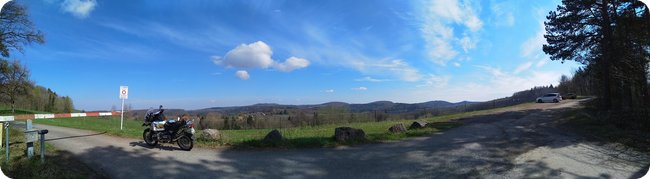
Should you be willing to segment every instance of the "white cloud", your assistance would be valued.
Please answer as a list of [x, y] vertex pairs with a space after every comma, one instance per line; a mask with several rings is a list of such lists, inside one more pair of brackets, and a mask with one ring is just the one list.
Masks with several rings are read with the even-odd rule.
[[302, 58], [294, 57], [289, 57], [285, 62], [281, 63], [277, 63], [275, 66], [275, 68], [279, 70], [279, 71], [288, 72], [298, 69], [307, 67], [311, 63], [307, 60]]
[[454, 62], [453, 64], [455, 67], [459, 67], [462, 65], [458, 62]]
[[[466, 0], [461, 2], [458, 0], [433, 0], [423, 6], [426, 8], [423, 13], [423, 23], [421, 29], [422, 35], [425, 40], [429, 56], [434, 63], [444, 66], [449, 61], [456, 57], [459, 53], [453, 46], [461, 46], [465, 53], [476, 46], [477, 39], [472, 39], [472, 37], [476, 37], [475, 33], [483, 28], [483, 23], [477, 15], [478, 9], [474, 8], [472, 1]], [[463, 25], [466, 29], [464, 31], [465, 35], [461, 38], [455, 38], [453, 24]], [[469, 35], [466, 33], [472, 33]]]
[[[258, 68], [262, 69], [273, 68], [283, 72], [290, 72], [297, 69], [304, 68], [310, 65], [309, 61], [303, 58], [293, 57], [293, 56], [281, 63], [277, 62], [271, 58], [273, 53], [270, 46], [261, 41], [248, 44], [242, 44], [227, 52], [224, 57], [216, 56], [212, 56], [212, 63], [230, 68], [243, 69], [249, 69]], [[250, 75], [245, 71], [241, 70], [237, 72], [237, 76], [241, 79], [248, 79]]]
[[369, 89], [365, 87], [359, 87], [357, 88], [352, 88], [352, 90], [359, 91], [365, 91]]
[[472, 49], [476, 47], [476, 41], [473, 41], [470, 37], [466, 36], [465, 36], [464, 37], [460, 39], [459, 43], [463, 50], [463, 51], [467, 53], [470, 49]]
[[446, 87], [451, 77], [449, 76], [445, 76], [429, 74], [424, 80], [424, 84], [417, 86], [420, 87], [428, 87], [432, 86], [437, 87]]
[[244, 80], [248, 80], [250, 77], [247, 71], [243, 70], [238, 70], [238, 72], [237, 70], [235, 74], [239, 79]]
[[536, 63], [536, 67], [539, 67], [537, 68], [544, 66], [550, 59], [543, 58], [545, 59], [541, 59]]
[[88, 17], [91, 11], [93, 11], [97, 4], [95, 0], [64, 0], [61, 5], [61, 7], [63, 10], [72, 14], [76, 17], [79, 18], [84, 18]]
[[530, 68], [533, 64], [532, 62], [528, 62], [524, 63], [520, 65], [515, 69], [513, 73], [516, 74], [518, 74]]
[[215, 64], [225, 66], [231, 68], [245, 69], [256, 68], [267, 68], [271, 66], [274, 62], [272, 58], [271, 59], [272, 52], [271, 48], [265, 43], [261, 41], [259, 41], [249, 44], [242, 44], [231, 50], [227, 52], [224, 57], [214, 56], [212, 57]]
[[448, 84], [446, 85], [436, 85], [435, 81], [444, 82], [446, 79], [442, 76], [428, 76], [431, 78], [426, 78], [434, 84], [426, 88], [419, 88], [409, 91], [401, 90], [398, 94], [396, 91], [392, 97], [386, 100], [393, 100], [403, 102], [422, 102], [435, 99], [437, 100], [458, 101], [470, 100], [471, 101], [482, 101], [491, 100], [497, 98], [510, 96], [515, 92], [532, 88], [534, 86], [547, 85], [551, 84], [556, 85], [559, 78], [562, 73], [555, 71], [538, 71], [534, 70], [524, 75], [517, 75], [503, 71], [499, 68], [488, 66], [474, 66], [480, 69], [481, 74], [479, 78], [478, 82], [468, 82], [455, 85]]
[[358, 79], [355, 79], [355, 81], [359, 81], [372, 82], [381, 82], [390, 81], [386, 79], [377, 79], [370, 77], [366, 76], [366, 77]]
[[545, 32], [545, 30], [544, 30], [537, 32], [534, 36], [526, 40], [521, 46], [521, 55], [525, 57], [532, 56], [530, 55], [534, 55], [537, 53], [543, 53], [542, 51], [542, 47], [546, 42], [545, 38], [543, 36]]
[[496, 3], [491, 6], [491, 10], [493, 14], [492, 18], [494, 22], [494, 24], [498, 27], [502, 26], [511, 27], [513, 26], [515, 22], [515, 18], [513, 14], [514, 9], [506, 4], [506, 2], [501, 2], [503, 3]]
[[332, 93], [335, 91], [332, 89], [327, 89], [329, 90], [324, 90], [325, 93]]
[[386, 72], [387, 71], [397, 76], [402, 80], [412, 82], [417, 81], [421, 79], [421, 75], [420, 75], [418, 70], [412, 67], [407, 63], [400, 59], [385, 59], [373, 63], [367, 64], [363, 64], [361, 68], [369, 68], [373, 70], [378, 70]]

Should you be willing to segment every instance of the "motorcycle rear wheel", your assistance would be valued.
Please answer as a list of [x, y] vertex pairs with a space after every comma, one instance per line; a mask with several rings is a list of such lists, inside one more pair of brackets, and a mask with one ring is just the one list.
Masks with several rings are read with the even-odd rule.
[[153, 139], [152, 132], [148, 129], [146, 129], [143, 133], [143, 138], [146, 144], [150, 146], [154, 146], [157, 145], [158, 141]]
[[190, 137], [186, 136], [183, 136], [178, 139], [177, 143], [182, 150], [190, 151], [193, 147], [193, 141]]

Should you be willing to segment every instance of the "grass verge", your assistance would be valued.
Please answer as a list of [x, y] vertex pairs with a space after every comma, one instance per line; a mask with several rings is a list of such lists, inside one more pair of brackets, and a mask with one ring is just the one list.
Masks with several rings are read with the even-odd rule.
[[[459, 126], [459, 123], [444, 123], [452, 120], [479, 115], [491, 114], [522, 109], [534, 104], [535, 103], [527, 103], [508, 107], [432, 117], [418, 120], [436, 124], [424, 129], [410, 130], [404, 133], [392, 133], [387, 130], [392, 126], [401, 123], [408, 127], [414, 120], [404, 120], [373, 122], [354, 123], [342, 124], [332, 124], [309, 127], [290, 128], [278, 129], [286, 140], [278, 143], [265, 143], [261, 140], [273, 129], [222, 130], [220, 130], [223, 139], [216, 141], [208, 141], [198, 140], [195, 146], [204, 147], [232, 146], [238, 148], [294, 148], [317, 147], [330, 147], [340, 145], [346, 145], [362, 143], [374, 143], [389, 140], [401, 140], [408, 137], [421, 136], [425, 136], [448, 129]], [[110, 135], [139, 139], [142, 139], [142, 132], [145, 127], [141, 126], [141, 121], [124, 120], [124, 129], [120, 131], [120, 119], [116, 117], [99, 118], [95, 117], [81, 117], [79, 118], [42, 119], [34, 120], [35, 123], [42, 124], [75, 128], [90, 130], [98, 132], [105, 132]], [[343, 126], [363, 129], [366, 134], [368, 140], [351, 143], [338, 143], [332, 138], [335, 128]], [[197, 129], [197, 134], [201, 133]]]
[[15, 178], [105, 178], [100, 175], [74, 158], [71, 154], [57, 150], [52, 146], [46, 143], [45, 150], [46, 152], [45, 163], [41, 163], [40, 158], [40, 142], [34, 143], [34, 151], [35, 155], [32, 159], [28, 159], [26, 153], [26, 147], [24, 133], [19, 130], [10, 128], [10, 157], [9, 162], [6, 162], [6, 147], [3, 147], [0, 151], [1, 155], [0, 158], [1, 166], [0, 168], [6, 177]]

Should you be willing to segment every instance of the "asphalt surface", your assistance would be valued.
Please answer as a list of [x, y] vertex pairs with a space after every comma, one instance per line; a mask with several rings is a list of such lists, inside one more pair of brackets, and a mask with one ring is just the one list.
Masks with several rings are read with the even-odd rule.
[[153, 148], [146, 146], [141, 139], [130, 139], [114, 137], [95, 132], [68, 128], [42, 125], [35, 125], [36, 128], [48, 128], [47, 141], [61, 150], [69, 151], [98, 172], [106, 174], [110, 178], [311, 178], [446, 178], [454, 177], [507, 178], [634, 178], [642, 176], [647, 172], [650, 161], [650, 156], [618, 145], [590, 142], [572, 133], [557, 127], [557, 118], [562, 111], [577, 105], [577, 101], [565, 101], [558, 104], [536, 104], [533, 108], [459, 120], [465, 124], [460, 127], [427, 137], [410, 138], [404, 141], [348, 147], [280, 150], [252, 150], [210, 149], [195, 148], [191, 151], [182, 151], [174, 144], [167, 144]]

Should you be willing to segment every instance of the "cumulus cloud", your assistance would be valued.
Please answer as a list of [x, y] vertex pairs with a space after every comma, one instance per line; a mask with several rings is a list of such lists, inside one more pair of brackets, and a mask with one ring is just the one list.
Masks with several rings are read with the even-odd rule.
[[66, 12], [68, 12], [74, 15], [75, 17], [80, 18], [85, 18], [89, 16], [90, 12], [92, 12], [96, 6], [97, 4], [95, 0], [64, 0], [61, 5], [61, 8]]
[[[478, 13], [471, 1], [467, 0], [460, 1], [458, 0], [433, 0], [429, 3], [425, 4], [423, 23], [421, 29], [422, 35], [426, 42], [429, 56], [434, 63], [444, 66], [449, 61], [456, 57], [460, 53], [453, 47], [460, 46], [466, 54], [470, 49], [474, 49], [478, 40], [474, 34], [483, 27], [483, 23], [477, 15]], [[454, 35], [453, 25], [460, 25], [465, 27], [463, 38], [459, 38]]]
[[365, 87], [359, 87], [357, 88], [352, 88], [352, 90], [359, 91], [365, 91], [369, 89]]
[[311, 63], [307, 60], [302, 58], [294, 57], [289, 57], [285, 62], [281, 63], [277, 63], [275, 66], [276, 69], [280, 71], [286, 72], [290, 72], [294, 70], [307, 67]]
[[258, 68], [267, 68], [271, 66], [274, 62], [272, 58], [272, 51], [270, 47], [265, 43], [261, 41], [259, 41], [249, 44], [242, 44], [231, 50], [227, 52], [224, 57], [214, 56], [212, 57], [215, 64], [225, 66], [231, 68], [245, 69]]
[[[283, 72], [290, 72], [294, 70], [304, 68], [310, 65], [310, 62], [306, 59], [292, 56], [281, 63], [272, 59], [272, 55], [273, 53], [271, 47], [262, 41], [258, 41], [248, 44], [242, 44], [227, 52], [223, 57], [219, 56], [212, 56], [212, 60], [214, 64], [226, 67], [226, 68], [245, 69], [253, 69], [257, 68], [262, 69], [273, 68]], [[240, 72], [245, 73], [245, 79], [248, 79], [249, 76], [247, 71], [239, 70], [241, 71], [237, 71], [237, 75], [240, 79], [244, 79], [240, 76]]]
[[235, 74], [239, 79], [244, 80], [248, 80], [250, 77], [247, 71], [243, 70], [238, 70]]

